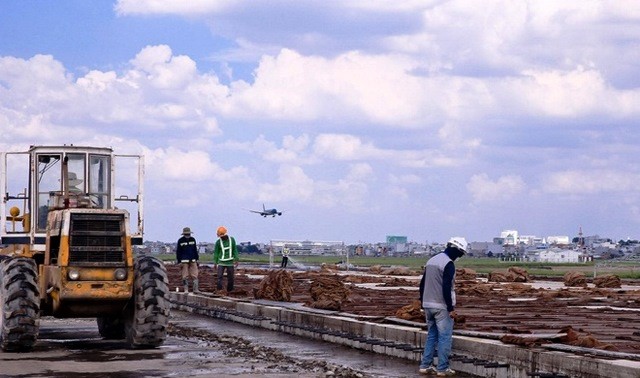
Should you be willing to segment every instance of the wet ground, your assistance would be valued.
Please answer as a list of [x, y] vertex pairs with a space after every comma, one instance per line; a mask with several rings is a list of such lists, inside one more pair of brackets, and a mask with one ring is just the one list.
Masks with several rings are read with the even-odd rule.
[[323, 342], [309, 340], [294, 336], [250, 327], [231, 322], [176, 311], [172, 311], [169, 336], [163, 347], [151, 350], [129, 350], [122, 341], [102, 340], [98, 333], [96, 322], [92, 319], [64, 319], [42, 318], [40, 336], [34, 350], [29, 353], [0, 353], [0, 377], [40, 377], [91, 378], [112, 377], [122, 378], [135, 377], [276, 377], [418, 377], [416, 362], [356, 350]]
[[[640, 283], [624, 279], [620, 288], [596, 288], [591, 282], [585, 287], [567, 287], [560, 281], [549, 281], [547, 277], [529, 278], [527, 282], [488, 282], [486, 278], [477, 277], [465, 279], [462, 275], [456, 278], [456, 288], [458, 299], [456, 324], [455, 329], [500, 334], [553, 334], [563, 332], [570, 326], [581, 340], [566, 341], [571, 345], [596, 348], [638, 355], [640, 351]], [[320, 276], [327, 277], [339, 275], [339, 280], [349, 289], [347, 299], [340, 304], [340, 311], [363, 316], [385, 318], [398, 316], [398, 312], [402, 307], [410, 305], [419, 297], [418, 290], [420, 276], [415, 272], [403, 272], [399, 268], [397, 273], [387, 274], [383, 271], [351, 272], [333, 270], [319, 271], [292, 271], [291, 301], [309, 305], [313, 300], [311, 294], [311, 283]], [[236, 275], [236, 287], [233, 293], [215, 293], [215, 273], [209, 266], [203, 266], [200, 272], [200, 285], [203, 292], [254, 300], [254, 290], [259, 287], [264, 276], [272, 270], [241, 266]], [[172, 288], [180, 286], [180, 275], [177, 265], [168, 265], [170, 284]], [[414, 321], [424, 322], [423, 315], [419, 315]]]
[[[236, 323], [173, 311], [170, 323], [169, 338], [162, 347], [152, 350], [129, 350], [123, 342], [100, 339], [95, 319], [42, 319], [40, 337], [32, 353], [0, 353], [0, 377], [213, 377], [229, 376], [240, 377], [417, 377], [417, 363], [294, 336], [250, 327]], [[627, 282], [617, 289], [597, 289], [591, 284], [587, 287], [566, 287], [560, 282], [536, 280], [525, 283], [494, 283], [478, 278], [455, 282], [459, 295], [458, 313], [461, 317], [455, 329], [495, 333], [556, 333], [568, 326], [597, 342], [593, 347], [640, 355], [640, 285], [636, 282]], [[334, 272], [321, 273], [330, 276], [338, 275], [348, 288], [348, 299], [341, 304], [341, 311], [369, 317], [380, 317], [379, 321], [396, 316], [399, 309], [415, 301], [420, 277], [416, 275], [401, 276], [378, 273]], [[238, 270], [236, 288], [233, 293], [215, 292], [213, 270], [203, 265], [200, 278], [201, 288], [208, 295], [224, 295], [251, 300], [268, 270], [242, 268]], [[308, 304], [312, 301], [311, 283], [318, 278], [311, 272], [294, 272], [291, 284], [291, 301]], [[171, 288], [181, 287], [178, 266], [168, 266]]]

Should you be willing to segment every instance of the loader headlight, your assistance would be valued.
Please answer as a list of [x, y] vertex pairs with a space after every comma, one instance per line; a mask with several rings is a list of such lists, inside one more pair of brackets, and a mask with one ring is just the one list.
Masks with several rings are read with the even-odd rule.
[[115, 270], [114, 275], [115, 279], [118, 280], [125, 280], [127, 277], [127, 272], [125, 269], [119, 268]]
[[74, 269], [68, 271], [68, 277], [69, 279], [74, 281], [79, 279], [80, 275], [79, 271]]

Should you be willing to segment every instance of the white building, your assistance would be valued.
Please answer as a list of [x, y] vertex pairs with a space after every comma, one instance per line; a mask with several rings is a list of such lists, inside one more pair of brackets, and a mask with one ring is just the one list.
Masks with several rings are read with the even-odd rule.
[[534, 254], [534, 260], [539, 262], [552, 263], [576, 263], [584, 261], [584, 255], [582, 251], [578, 250], [569, 250], [557, 248], [553, 248], [541, 251]]
[[547, 239], [547, 243], [550, 245], [569, 245], [570, 241], [569, 236], [548, 236]]
[[518, 239], [518, 243], [520, 244], [524, 244], [530, 246], [538, 245], [541, 244], [545, 244], [545, 239], [534, 235], [520, 235]]
[[515, 245], [517, 244], [519, 239], [518, 236], [518, 231], [516, 230], [505, 230], [501, 232], [500, 238], [504, 240], [503, 244], [506, 245]]

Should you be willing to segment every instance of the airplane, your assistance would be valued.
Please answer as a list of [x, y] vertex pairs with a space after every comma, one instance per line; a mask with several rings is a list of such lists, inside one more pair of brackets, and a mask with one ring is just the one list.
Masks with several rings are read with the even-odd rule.
[[282, 215], [282, 212], [276, 211], [278, 210], [274, 208], [272, 209], [266, 209], [264, 203], [263, 205], [263, 209], [262, 211], [254, 210], [249, 210], [250, 212], [257, 213], [266, 218], [268, 216], [270, 216], [275, 217], [277, 214], [278, 216]]

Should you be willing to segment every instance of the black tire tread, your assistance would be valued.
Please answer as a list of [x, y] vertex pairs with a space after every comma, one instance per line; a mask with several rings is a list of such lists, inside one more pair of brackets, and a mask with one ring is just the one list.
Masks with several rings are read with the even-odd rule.
[[0, 318], [0, 348], [6, 352], [18, 352], [31, 350], [37, 340], [39, 332], [39, 319], [40, 301], [37, 280], [37, 267], [35, 261], [29, 258], [20, 257], [0, 260], [0, 297], [1, 301]]
[[154, 348], [160, 346], [165, 341], [170, 310], [168, 281], [166, 269], [163, 263], [155, 257], [149, 256], [142, 256], [136, 260], [134, 269], [135, 273], [134, 284], [134, 296], [132, 300], [130, 313], [125, 330], [128, 344], [133, 348]]

